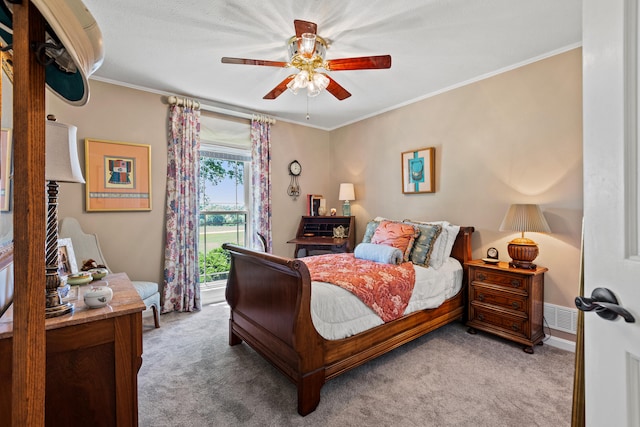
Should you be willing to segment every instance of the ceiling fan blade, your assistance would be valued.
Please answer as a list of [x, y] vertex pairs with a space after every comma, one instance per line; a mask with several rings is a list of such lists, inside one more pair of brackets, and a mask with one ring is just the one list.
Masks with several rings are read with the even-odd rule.
[[230, 57], [223, 57], [221, 60], [222, 63], [235, 64], [240, 64], [253, 65], [264, 66], [281, 67], [283, 68], [289, 66], [289, 63], [280, 61], [257, 60], [255, 59], [234, 58]]
[[343, 100], [351, 96], [351, 94], [328, 75], [324, 73], [320, 73], [329, 79], [329, 83], [326, 89], [329, 92], [333, 95], [339, 100]]
[[287, 77], [273, 89], [267, 94], [262, 98], [264, 99], [275, 99], [287, 90], [287, 83], [294, 78], [296, 74], [292, 74]]
[[391, 55], [380, 55], [378, 56], [373, 56], [327, 60], [326, 63], [329, 71], [351, 70], [374, 69], [387, 69], [391, 67]]
[[310, 33], [317, 34], [317, 24], [311, 22], [300, 20], [294, 20], [294, 25], [297, 37], [302, 37], [300, 36], [304, 33]]

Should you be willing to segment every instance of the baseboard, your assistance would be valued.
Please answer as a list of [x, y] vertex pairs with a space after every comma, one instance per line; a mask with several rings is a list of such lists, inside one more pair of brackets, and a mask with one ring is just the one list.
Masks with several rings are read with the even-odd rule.
[[557, 348], [575, 353], [575, 342], [556, 337], [550, 336], [544, 341], [544, 345], [548, 345]]

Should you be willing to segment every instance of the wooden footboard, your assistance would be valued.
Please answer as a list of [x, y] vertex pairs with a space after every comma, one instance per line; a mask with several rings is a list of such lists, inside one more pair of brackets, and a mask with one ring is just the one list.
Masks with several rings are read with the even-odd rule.
[[[316, 409], [320, 399], [320, 391], [325, 381], [339, 375], [445, 324], [464, 317], [466, 294], [466, 267], [462, 290], [438, 308], [419, 311], [351, 337], [339, 340], [326, 340], [319, 335], [312, 324], [310, 311], [311, 281], [306, 265], [302, 261], [254, 251], [227, 243], [223, 247], [231, 252], [231, 266], [226, 291], [226, 298], [231, 308], [229, 344], [235, 345], [244, 341], [282, 372], [298, 387], [298, 412], [304, 416]], [[471, 259], [471, 236], [474, 227], [461, 227], [452, 255], [463, 263]]]

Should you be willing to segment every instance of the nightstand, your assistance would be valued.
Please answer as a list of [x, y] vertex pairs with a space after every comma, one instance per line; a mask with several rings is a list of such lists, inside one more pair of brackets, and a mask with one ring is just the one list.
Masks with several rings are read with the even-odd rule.
[[544, 273], [549, 269], [540, 266], [530, 270], [509, 267], [508, 262], [500, 262], [496, 264], [488, 264], [481, 260], [473, 260], [464, 264], [469, 267], [468, 306], [468, 319], [469, 333], [475, 334], [477, 330], [485, 331], [524, 345], [523, 351], [533, 354], [533, 345], [541, 345], [544, 337], [543, 320]]

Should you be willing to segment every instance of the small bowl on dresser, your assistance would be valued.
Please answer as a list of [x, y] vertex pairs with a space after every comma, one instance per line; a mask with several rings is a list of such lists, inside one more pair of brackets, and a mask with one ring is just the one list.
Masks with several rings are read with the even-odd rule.
[[113, 298], [113, 292], [111, 288], [106, 284], [100, 285], [101, 284], [92, 285], [86, 289], [83, 296], [85, 305], [90, 308], [98, 308], [106, 306]]
[[93, 268], [87, 271], [91, 273], [93, 280], [98, 280], [103, 278], [108, 274], [108, 270], [105, 268]]
[[82, 272], [74, 273], [67, 276], [67, 283], [73, 286], [76, 285], [83, 285], [92, 281], [93, 279], [91, 273], [82, 271], [84, 272]]

